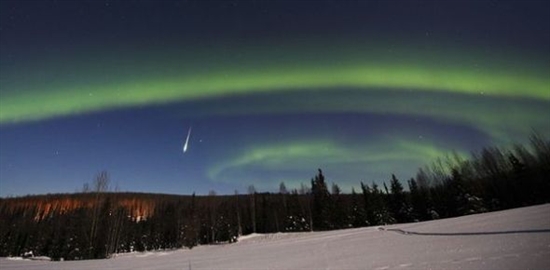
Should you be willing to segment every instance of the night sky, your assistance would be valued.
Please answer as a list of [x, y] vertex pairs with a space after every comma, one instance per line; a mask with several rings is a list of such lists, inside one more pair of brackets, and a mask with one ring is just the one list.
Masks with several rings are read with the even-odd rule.
[[[281, 180], [291, 189], [307, 183], [322, 167], [329, 183], [336, 182], [347, 193], [362, 182], [382, 184], [394, 174], [404, 182], [415, 175], [418, 168], [454, 151], [463, 157], [485, 146], [505, 146], [526, 141], [533, 130], [550, 137], [550, 1], [235, 1], [1, 1], [0, 6], [0, 197], [77, 191], [100, 171], [108, 170], [113, 185], [124, 191], [182, 194], [207, 194], [211, 189], [220, 194], [245, 193], [250, 184], [260, 191], [277, 191]], [[187, 152], [182, 151], [190, 127], [191, 131]]]

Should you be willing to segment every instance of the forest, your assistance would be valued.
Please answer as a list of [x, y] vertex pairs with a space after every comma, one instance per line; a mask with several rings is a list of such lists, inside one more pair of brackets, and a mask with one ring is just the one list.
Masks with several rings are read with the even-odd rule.
[[419, 169], [415, 176], [403, 181], [391, 174], [386, 181], [360, 181], [360, 190], [352, 189], [351, 193], [343, 193], [338, 185], [325, 179], [321, 168], [315, 173], [309, 184], [289, 190], [284, 183], [280, 183], [279, 192], [258, 192], [252, 184], [245, 194], [217, 195], [213, 190], [206, 196], [132, 193], [114, 191], [110, 188], [108, 172], [99, 172], [92, 184], [86, 184], [80, 192], [72, 194], [49, 194], [0, 199], [0, 256], [47, 256], [54, 260], [73, 260], [107, 258], [117, 253], [182, 248], [210, 244], [224, 244], [236, 242], [239, 236], [255, 233], [295, 232], [329, 230], [431, 220], [539, 204], [550, 202], [550, 141], [533, 132], [527, 145], [517, 144], [509, 148], [487, 147], [465, 158], [453, 153]]

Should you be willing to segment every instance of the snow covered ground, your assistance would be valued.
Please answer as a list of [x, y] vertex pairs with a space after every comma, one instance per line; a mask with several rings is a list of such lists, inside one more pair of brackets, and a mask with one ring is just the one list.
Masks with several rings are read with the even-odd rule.
[[122, 254], [112, 259], [102, 260], [54, 262], [42, 261], [19, 260], [4, 258], [0, 258], [0, 269], [185, 269], [368, 269], [515, 269], [550, 269], [550, 204], [434, 221], [324, 232], [300, 233], [257, 234], [243, 237], [235, 244], [197, 247], [191, 250]]

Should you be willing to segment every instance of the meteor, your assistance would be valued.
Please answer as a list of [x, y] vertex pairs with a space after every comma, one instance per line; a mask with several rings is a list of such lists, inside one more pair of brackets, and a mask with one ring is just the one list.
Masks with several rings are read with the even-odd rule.
[[185, 153], [187, 151], [188, 147], [188, 145], [190, 137], [191, 131], [191, 126], [188, 131], [187, 137], [184, 144], [183, 149], [183, 153]]

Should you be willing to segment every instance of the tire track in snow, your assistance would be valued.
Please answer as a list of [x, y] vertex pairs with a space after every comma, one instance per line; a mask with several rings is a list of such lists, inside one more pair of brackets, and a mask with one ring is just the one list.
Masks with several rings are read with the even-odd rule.
[[[485, 235], [508, 234], [542, 233], [550, 233], [550, 229], [519, 230], [503, 231], [477, 232], [447, 233], [442, 233], [418, 232], [405, 230], [397, 228], [393, 228], [387, 229], [381, 226], [377, 228], [380, 231], [388, 231], [404, 235], [435, 236], [466, 236]], [[518, 253], [507, 253], [497, 256], [485, 257], [487, 258], [479, 257], [471, 257], [449, 260], [425, 262], [416, 263], [417, 266], [424, 265], [435, 265], [442, 264], [444, 265], [449, 263], [454, 264], [461, 264], [500, 260], [514, 258], [519, 258], [522, 256], [541, 256], [546, 257], [550, 252], [550, 251], [543, 251], [535, 254], [529, 253], [522, 254]], [[416, 264], [402, 263], [400, 264], [375, 268], [378, 269], [395, 269], [414, 266]]]
[[389, 231], [399, 233], [405, 235], [410, 235], [433, 236], [465, 236], [486, 235], [509, 234], [514, 234], [537, 233], [550, 233], [550, 229], [545, 229], [523, 230], [497, 231], [481, 232], [466, 232], [448, 233], [426, 232], [421, 232], [409, 231], [396, 228], [394, 229], [387, 229], [383, 227], [378, 227], [378, 230], [383, 231]]

